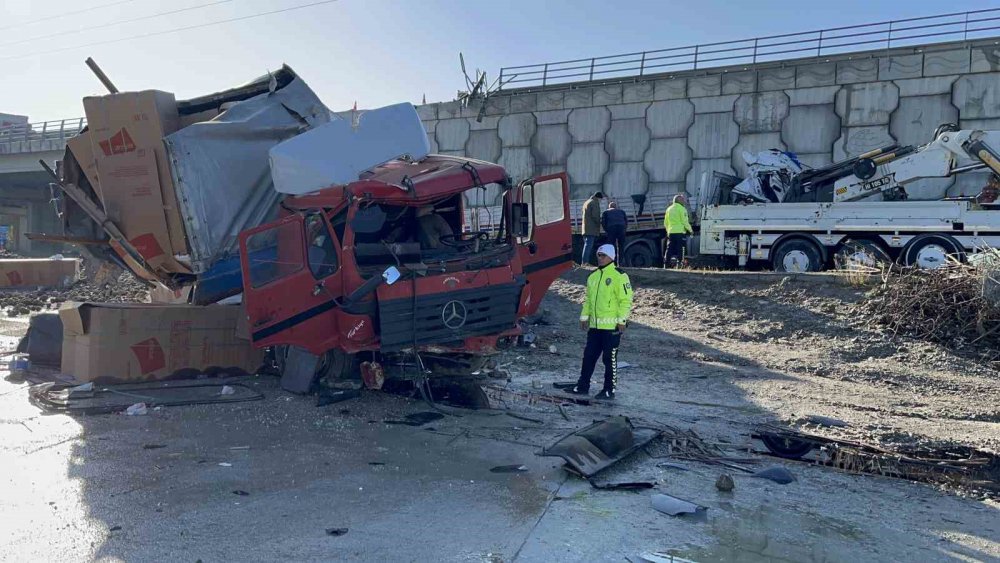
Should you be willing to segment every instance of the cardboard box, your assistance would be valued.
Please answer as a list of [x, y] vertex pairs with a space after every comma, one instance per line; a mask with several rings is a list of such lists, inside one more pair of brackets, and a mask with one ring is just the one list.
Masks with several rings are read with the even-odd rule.
[[[109, 192], [101, 171], [104, 166], [141, 149], [151, 152], [158, 182], [156, 188], [160, 193], [167, 228], [162, 238], [169, 241], [169, 247], [164, 249], [168, 255], [189, 254], [186, 242], [185, 231], [163, 142], [164, 137], [178, 130], [181, 126], [174, 95], [166, 92], [150, 90], [138, 92], [131, 92], [84, 98], [83, 102], [90, 132], [92, 148], [101, 178], [101, 188], [105, 206], [118, 195]], [[189, 272], [182, 265], [176, 263], [177, 272]], [[125, 232], [126, 236], [132, 239], [132, 234]]]
[[62, 372], [81, 381], [124, 382], [187, 378], [200, 374], [235, 374], [254, 373], [262, 364], [264, 351], [253, 348], [249, 341], [238, 339], [236, 328], [241, 310], [240, 306], [211, 306], [91, 303], [65, 303], [58, 312], [63, 323]]
[[67, 145], [79, 164], [103, 206], [103, 196], [101, 195], [97, 164], [91, 143], [91, 135], [89, 131], [71, 138], [67, 141]]
[[77, 278], [79, 271], [79, 260], [75, 259], [2, 259], [0, 263], [0, 288], [64, 287], [71, 285]]
[[101, 181], [106, 216], [122, 231], [132, 245], [152, 268], [169, 272], [183, 271], [184, 267], [175, 260], [164, 214], [153, 151], [141, 148], [133, 152], [119, 155], [112, 159], [98, 160], [98, 170]]

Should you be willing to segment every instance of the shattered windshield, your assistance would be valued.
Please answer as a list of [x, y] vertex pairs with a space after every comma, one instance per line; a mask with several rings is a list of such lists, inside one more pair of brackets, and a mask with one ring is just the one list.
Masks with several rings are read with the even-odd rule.
[[[485, 189], [477, 188], [426, 205], [410, 206], [375, 204], [359, 208], [351, 225], [355, 238], [355, 255], [358, 266], [367, 275], [387, 265], [450, 263], [449, 269], [466, 269], [470, 267], [483, 267], [481, 259], [504, 254], [510, 245], [497, 227], [501, 218], [500, 207], [487, 206], [492, 200]], [[479, 205], [485, 221], [478, 220], [479, 215], [464, 212], [470, 201]]]

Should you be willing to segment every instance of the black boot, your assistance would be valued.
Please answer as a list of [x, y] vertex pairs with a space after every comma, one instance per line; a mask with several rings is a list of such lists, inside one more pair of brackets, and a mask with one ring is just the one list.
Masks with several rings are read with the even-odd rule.
[[612, 400], [615, 398], [615, 394], [613, 390], [606, 390], [606, 388], [593, 397], [597, 400]]

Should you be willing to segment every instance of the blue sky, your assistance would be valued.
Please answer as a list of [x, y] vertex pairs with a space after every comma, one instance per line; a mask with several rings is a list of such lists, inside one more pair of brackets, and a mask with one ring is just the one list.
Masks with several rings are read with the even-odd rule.
[[457, 53], [464, 52], [468, 67], [485, 69], [493, 79], [499, 67], [612, 54], [1000, 6], [1000, 2], [956, 0], [947, 3], [913, 0], [907, 2], [842, 0], [836, 2], [701, 0], [694, 2], [660, 1], [572, 1], [347, 0], [233, 23], [46, 54], [40, 52], [161, 31], [309, 3], [317, 0], [230, 0], [213, 6], [134, 23], [80, 32], [84, 28], [220, 0], [134, 0], [72, 16], [30, 23], [59, 13], [110, 4], [115, 0], [3, 0], [0, 4], [0, 66], [4, 89], [0, 90], [0, 112], [28, 114], [33, 122], [82, 115], [81, 97], [101, 93], [103, 89], [82, 62], [88, 56], [94, 57], [122, 90], [159, 89], [173, 92], [182, 99], [234, 86], [286, 63], [298, 71], [331, 108], [373, 107], [401, 101], [449, 101], [463, 85]]

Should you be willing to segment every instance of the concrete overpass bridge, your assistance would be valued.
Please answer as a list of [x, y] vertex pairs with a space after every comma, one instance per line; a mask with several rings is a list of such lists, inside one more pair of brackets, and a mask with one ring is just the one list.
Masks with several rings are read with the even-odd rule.
[[40, 166], [38, 160], [44, 160], [53, 164], [62, 157], [66, 141], [80, 132], [86, 124], [85, 118], [70, 119], [9, 126], [0, 129], [0, 226], [8, 226], [11, 233], [7, 248], [20, 254], [40, 256], [61, 251], [62, 245], [30, 241], [24, 237], [25, 233], [34, 232], [59, 233], [60, 229], [57, 217], [51, 202], [50, 177]]

